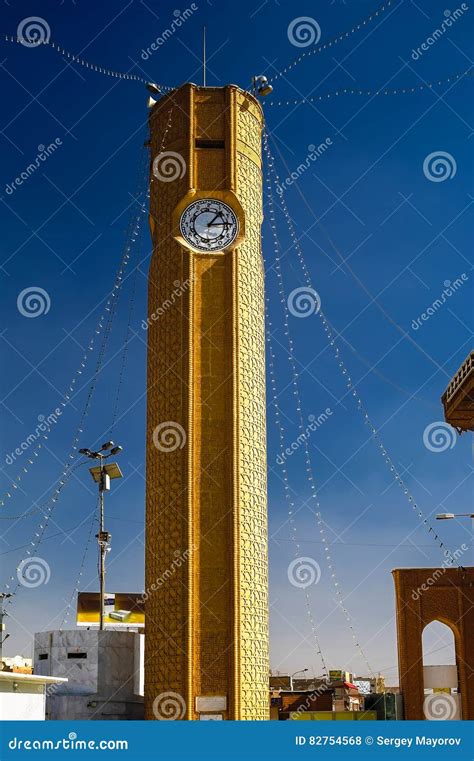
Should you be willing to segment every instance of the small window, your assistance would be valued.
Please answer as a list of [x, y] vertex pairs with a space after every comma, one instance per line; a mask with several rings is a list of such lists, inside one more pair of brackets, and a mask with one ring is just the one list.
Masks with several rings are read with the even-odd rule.
[[195, 139], [195, 144], [196, 148], [219, 149], [224, 149], [225, 145], [224, 140], [199, 139]]
[[68, 659], [86, 659], [87, 657], [87, 653], [79, 652], [75, 652], [77, 653], [68, 653], [67, 656]]
[[48, 654], [42, 653], [44, 654], [39, 654], [38, 660], [47, 660], [48, 658]]

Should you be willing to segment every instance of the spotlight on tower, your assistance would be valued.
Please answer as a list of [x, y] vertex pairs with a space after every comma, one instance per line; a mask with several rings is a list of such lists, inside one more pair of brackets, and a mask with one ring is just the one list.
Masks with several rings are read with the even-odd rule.
[[158, 101], [152, 97], [150, 96], [148, 99], [147, 104], [147, 108], [153, 108], [153, 107]]
[[104, 451], [111, 450], [115, 445], [113, 441], [108, 441], [104, 443], [101, 448], [101, 451]]
[[115, 446], [111, 449], [110, 454], [114, 456], [118, 454], [123, 451], [123, 447], [119, 445], [118, 445], [116, 446]]
[[157, 84], [153, 83], [154, 82], [150, 82], [146, 84], [146, 89], [154, 95], [161, 94], [161, 91]]
[[273, 92], [273, 87], [268, 83], [268, 79], [263, 75], [258, 75], [253, 78], [253, 86], [256, 93], [262, 97], [266, 96]]

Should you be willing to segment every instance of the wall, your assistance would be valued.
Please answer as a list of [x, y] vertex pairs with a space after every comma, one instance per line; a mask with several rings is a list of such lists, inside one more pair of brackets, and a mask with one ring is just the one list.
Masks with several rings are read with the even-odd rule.
[[435, 568], [396, 569], [392, 572], [395, 582], [400, 686], [404, 697], [405, 719], [417, 720], [426, 718], [424, 710], [425, 699], [424, 690], [422, 634], [425, 627], [433, 621], [437, 620], [449, 626], [454, 634], [463, 719], [474, 719], [474, 692], [472, 688], [472, 676], [474, 672], [474, 568], [443, 567]]
[[[143, 681], [143, 674], [140, 679], [140, 649], [143, 653], [143, 635], [134, 632], [87, 630], [79, 630], [43, 632], [36, 634], [34, 660], [36, 674], [69, 678], [67, 683], [47, 686], [47, 717], [53, 719], [72, 719], [143, 718], [143, 698], [135, 692]], [[82, 659], [69, 659], [68, 654], [85, 653], [87, 657]], [[40, 655], [47, 655], [48, 659], [40, 660]]]
[[13, 682], [0, 682], [0, 718], [2, 721], [11, 720], [44, 720], [45, 716], [45, 706], [44, 685], [35, 685], [31, 683], [21, 684], [19, 682], [16, 690], [13, 689]]

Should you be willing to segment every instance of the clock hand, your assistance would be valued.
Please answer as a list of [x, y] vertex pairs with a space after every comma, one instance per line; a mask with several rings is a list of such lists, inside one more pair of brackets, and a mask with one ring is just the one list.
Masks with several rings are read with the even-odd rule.
[[207, 226], [211, 226], [219, 216], [222, 216], [220, 212], [218, 212], [211, 221], [212, 222], [209, 222]]

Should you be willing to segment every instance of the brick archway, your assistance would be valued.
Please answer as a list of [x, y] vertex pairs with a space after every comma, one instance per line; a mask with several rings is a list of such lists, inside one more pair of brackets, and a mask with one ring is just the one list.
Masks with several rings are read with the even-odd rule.
[[425, 627], [433, 621], [437, 620], [445, 624], [453, 631], [458, 672], [458, 686], [461, 696], [463, 719], [474, 720], [474, 568], [418, 568], [414, 569], [397, 569], [392, 572], [394, 578], [396, 599], [398, 650], [400, 685], [404, 698], [405, 719], [412, 720], [424, 719], [423, 708], [424, 694], [422, 633]]

